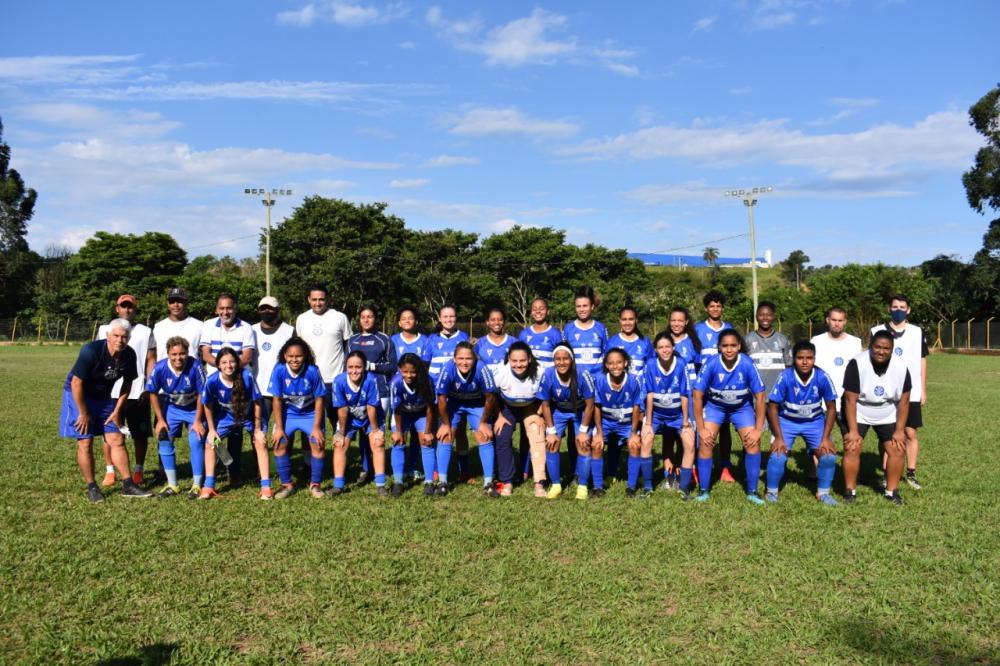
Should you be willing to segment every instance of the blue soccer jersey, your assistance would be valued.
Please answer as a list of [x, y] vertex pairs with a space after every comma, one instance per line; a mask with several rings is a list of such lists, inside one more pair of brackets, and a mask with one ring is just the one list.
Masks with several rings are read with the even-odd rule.
[[163, 359], [157, 363], [147, 380], [145, 390], [155, 395], [162, 391], [161, 399], [165, 399], [168, 405], [173, 409], [189, 412], [196, 410], [198, 396], [202, 392], [206, 380], [202, 365], [194, 358], [188, 355], [182, 370], [177, 374], [169, 364], [169, 359]]
[[396, 348], [389, 337], [383, 333], [378, 331], [370, 333], [356, 333], [349, 338], [347, 344], [347, 354], [358, 350], [366, 356], [367, 371], [373, 374], [380, 392], [380, 397], [386, 398], [389, 394], [388, 387], [388, 381], [397, 371]]
[[689, 381], [689, 383], [693, 383], [697, 377], [697, 369], [701, 361], [700, 353], [696, 350], [693, 341], [689, 336], [685, 336], [682, 340], [675, 342], [674, 356], [684, 361], [686, 367]]
[[272, 372], [268, 386], [268, 391], [272, 396], [282, 398], [284, 418], [315, 415], [315, 400], [328, 394], [320, 372], [317, 366], [311, 365], [300, 371], [298, 375], [293, 374], [285, 363], [278, 363]]
[[682, 398], [691, 396], [686, 366], [681, 358], [675, 356], [672, 360], [669, 372], [664, 371], [659, 361], [655, 361], [646, 366], [643, 378], [643, 387], [647, 395], [653, 395], [653, 418], [657, 425], [663, 423], [674, 428], [680, 428], [683, 424]]
[[720, 329], [715, 329], [708, 325], [707, 321], [696, 322], [694, 328], [702, 347], [701, 354], [699, 361], [703, 365], [709, 357], [719, 354], [717, 348], [719, 335], [722, 331], [728, 328], [733, 328], [730, 323], [723, 321]]
[[393, 412], [401, 412], [409, 414], [417, 414], [422, 415], [426, 413], [427, 403], [419, 392], [406, 385], [401, 375], [397, 374], [390, 383], [390, 404]]
[[595, 378], [595, 404], [600, 406], [603, 421], [622, 424], [631, 423], [634, 407], [644, 408], [645, 394], [641, 382], [631, 374], [626, 374], [625, 380], [616, 391], [611, 385], [607, 374], [603, 373]]
[[408, 343], [403, 337], [402, 332], [394, 334], [390, 339], [395, 349], [396, 359], [401, 359], [404, 354], [408, 353], [412, 353], [424, 359], [424, 353], [429, 341], [428, 336], [418, 333], [416, 334], [416, 338]]
[[575, 414], [583, 410], [585, 406], [585, 400], [594, 398], [595, 383], [593, 375], [586, 371], [577, 369], [577, 404], [573, 404], [569, 383], [563, 384], [554, 366], [545, 370], [538, 388], [537, 396], [539, 400], [548, 401], [552, 410], [566, 413]]
[[629, 373], [640, 379], [643, 375], [643, 371], [647, 364], [652, 362], [655, 357], [652, 344], [649, 339], [639, 336], [629, 342], [619, 333], [612, 336], [605, 345], [604, 354], [615, 348], [624, 350], [630, 357]]
[[750, 358], [741, 352], [732, 369], [726, 369], [721, 356], [717, 354], [708, 358], [702, 366], [692, 389], [701, 391], [705, 394], [707, 403], [726, 410], [734, 410], [753, 403], [754, 394], [764, 392], [765, 388], [757, 370]]
[[800, 379], [794, 367], [784, 370], [777, 380], [769, 395], [769, 401], [779, 404], [779, 418], [797, 422], [812, 421], [824, 419], [826, 412], [825, 402], [830, 401], [836, 402], [837, 392], [830, 376], [822, 369], [815, 367], [805, 383]]
[[423, 352], [423, 359], [428, 366], [428, 373], [432, 382], [435, 383], [445, 365], [453, 358], [455, 349], [458, 343], [469, 339], [467, 334], [462, 331], [458, 331], [447, 337], [441, 333], [435, 333], [430, 335]]
[[526, 343], [531, 349], [533, 354], [539, 362], [541, 368], [546, 369], [553, 365], [553, 350], [563, 339], [562, 332], [556, 327], [549, 325], [543, 332], [537, 332], [530, 326], [521, 331], [518, 336], [518, 340]]
[[[221, 373], [217, 372], [206, 379], [202, 392], [202, 401], [206, 408], [211, 409], [216, 423], [216, 429], [221, 435], [224, 430], [238, 422], [233, 413], [232, 394], [233, 387], [227, 386], [222, 379]], [[241, 375], [241, 380], [244, 386], [247, 406], [245, 411], [238, 420], [242, 421], [245, 429], [251, 431], [253, 424], [253, 403], [261, 398], [258, 388], [249, 369], [243, 368]]]
[[377, 382], [372, 373], [366, 373], [360, 386], [352, 385], [345, 371], [336, 377], [332, 385], [331, 400], [333, 409], [348, 408], [349, 414], [347, 425], [348, 432], [366, 428], [369, 424], [367, 407], [372, 406], [378, 411], [381, 407]]
[[603, 356], [608, 337], [605, 326], [599, 321], [593, 321], [589, 327], [582, 329], [575, 320], [565, 324], [563, 338], [573, 348], [577, 366], [595, 375], [603, 374]]
[[476, 355], [483, 364], [487, 365], [495, 377], [504, 363], [507, 351], [516, 340], [512, 336], [505, 334], [500, 343], [495, 343], [487, 336], [478, 339], [475, 345], [475, 351]]
[[484, 363], [477, 362], [470, 371], [468, 377], [463, 376], [458, 370], [455, 363], [452, 359], [444, 367], [438, 378], [436, 385], [436, 394], [446, 396], [449, 401], [454, 401], [484, 404], [486, 394], [496, 392], [496, 385], [492, 373]]

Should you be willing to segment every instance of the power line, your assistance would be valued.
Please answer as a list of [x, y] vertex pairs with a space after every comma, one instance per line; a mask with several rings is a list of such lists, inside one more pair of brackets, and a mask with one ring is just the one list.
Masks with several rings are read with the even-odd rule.
[[718, 243], [724, 241], [748, 236], [747, 232], [711, 240], [702, 241], [689, 245], [681, 246], [653, 252], [653, 254], [664, 254], [673, 252], [677, 250], [694, 248], [697, 247], [703, 247], [709, 243]]

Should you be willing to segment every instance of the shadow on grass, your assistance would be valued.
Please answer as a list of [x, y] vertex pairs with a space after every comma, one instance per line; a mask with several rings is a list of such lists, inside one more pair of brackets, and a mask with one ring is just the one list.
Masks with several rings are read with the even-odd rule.
[[923, 663], [957, 665], [980, 665], [1000, 663], [1000, 645], [993, 639], [992, 644], [985, 647], [975, 645], [969, 638], [958, 633], [928, 632], [913, 626], [884, 624], [876, 620], [853, 618], [839, 625], [831, 627], [828, 634], [830, 640], [844, 649], [844, 656], [849, 662], [852, 651], [863, 662], [902, 664]]
[[179, 650], [179, 645], [175, 643], [157, 643], [140, 647], [137, 655], [131, 655], [111, 658], [97, 662], [101, 666], [157, 666], [170, 663]]

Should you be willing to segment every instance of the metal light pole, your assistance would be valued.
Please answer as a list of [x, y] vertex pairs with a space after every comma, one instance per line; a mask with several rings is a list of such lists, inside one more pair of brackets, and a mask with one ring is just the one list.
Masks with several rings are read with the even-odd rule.
[[756, 331], [756, 313], [758, 306], [758, 287], [756, 267], [757, 267], [755, 226], [753, 215], [753, 209], [757, 202], [757, 196], [772, 192], [774, 187], [768, 186], [747, 189], [731, 190], [724, 191], [724, 196], [741, 198], [748, 211], [749, 233], [751, 249], [752, 288], [755, 329]]
[[261, 200], [266, 209], [266, 232], [265, 255], [265, 268], [266, 296], [271, 296], [270, 258], [271, 214], [271, 209], [275, 202], [275, 196], [292, 196], [292, 190], [288, 189], [244, 188], [244, 194], [255, 197], [262, 196]]

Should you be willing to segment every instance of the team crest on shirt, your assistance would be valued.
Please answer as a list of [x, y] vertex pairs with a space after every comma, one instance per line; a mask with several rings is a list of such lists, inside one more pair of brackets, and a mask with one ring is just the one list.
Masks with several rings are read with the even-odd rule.
[[902, 356], [904, 350], [900, 347], [896, 347], [894, 350], [895, 355], [899, 357], [900, 356]]
[[492, 356], [493, 350], [491, 349], [487, 349], [487, 354], [488, 356]]
[[534, 336], [529, 335], [528, 337], [527, 335], [527, 342], [530, 343], [532, 341], [533, 337]]
[[606, 393], [606, 400], [610, 401], [611, 399], [611, 395], [610, 393]]
[[725, 373], [720, 372], [719, 374], [718, 372], [718, 377], [720, 382], [725, 380]]
[[265, 351], [270, 351], [271, 347], [271, 343], [269, 341], [265, 341], [262, 345], [262, 350]]
[[799, 387], [794, 387], [793, 390], [795, 396], [799, 396], [797, 395], [801, 392], [800, 391]]
[[438, 342], [437, 345], [440, 350], [443, 346], [443, 342]]
[[880, 397], [884, 396], [885, 392], [884, 388], [881, 386], [876, 386], [874, 390], [874, 394], [879, 397]]
[[291, 379], [289, 378], [285, 378], [285, 383], [286, 387], [291, 385]]
[[843, 358], [838, 356], [834, 360], [834, 364], [839, 367], [843, 365], [844, 364], [844, 360]]
[[655, 380], [656, 384], [660, 384], [661, 380], [661, 378], [662, 377], [658, 376], [654, 378], [656, 379]]
[[742, 372], [741, 372], [739, 373], [738, 374], [738, 379], [739, 381], [743, 381], [744, 377]]
[[317, 337], [322, 335], [323, 333], [323, 329], [321, 325], [319, 324], [315, 324], [312, 330], [312, 334]]
[[706, 337], [707, 337], [707, 339], [711, 341], [713, 339], [714, 335], [713, 333], [708, 333]]
[[220, 400], [225, 398], [225, 392], [222, 388], [221, 390], [220, 388], [219, 393]]
[[580, 336], [579, 332], [574, 334], [576, 340], [579, 340]]

